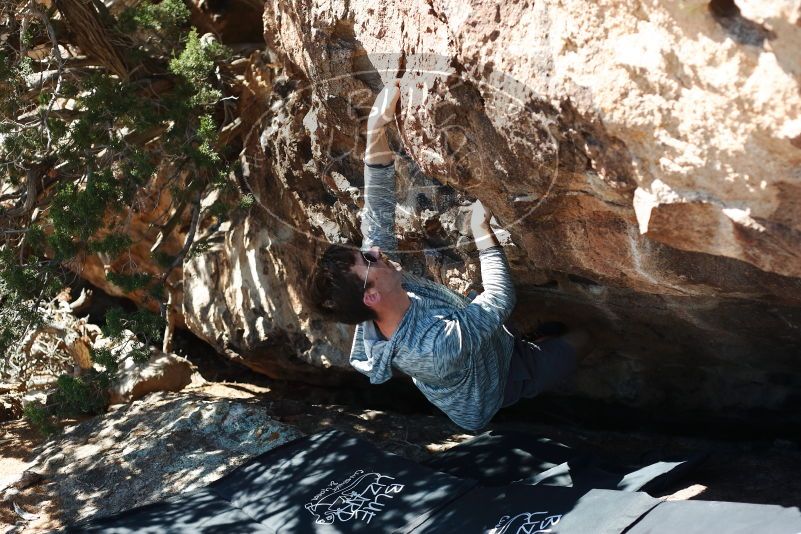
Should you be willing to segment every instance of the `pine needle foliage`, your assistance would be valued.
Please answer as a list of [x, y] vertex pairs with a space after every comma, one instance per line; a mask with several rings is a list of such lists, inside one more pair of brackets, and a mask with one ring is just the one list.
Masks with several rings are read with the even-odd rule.
[[[13, 379], [19, 371], [21, 340], [43, 320], [37, 310], [80, 273], [80, 266], [93, 254], [115, 268], [107, 270], [107, 280], [122, 292], [156, 300], [163, 311], [169, 274], [187, 258], [203, 252], [208, 246], [188, 232], [180, 252], [155, 245], [149, 265], [137, 265], [131, 252], [138, 240], [131, 235], [130, 217], [153, 197], [169, 195], [170, 207], [156, 224], [161, 230], [161, 244], [186, 223], [210, 216], [220, 222], [249, 201], [241, 200], [236, 182], [238, 147], [231, 139], [221, 140], [220, 133], [231, 118], [238, 82], [228, 66], [236, 56], [211, 35], [202, 36], [190, 23], [190, 13], [182, 0], [141, 0], [113, 16], [100, 1], [61, 0], [50, 7], [30, 1], [0, 4], [0, 157], [0, 353], [0, 379]], [[78, 376], [64, 375], [58, 379], [54, 407], [40, 407], [47, 415], [96, 413], [105, 407], [104, 389], [122, 364], [113, 350], [94, 353], [95, 370]], [[142, 311], [131, 314], [112, 309], [103, 328], [121, 339], [124, 329], [134, 333], [139, 345], [127, 356], [139, 360], [147, 359], [149, 344], [161, 342], [165, 318]], [[201, 213], [200, 200], [217, 189], [221, 199]], [[96, 37], [85, 49], [87, 23]], [[27, 411], [35, 419], [44, 417], [35, 407]]]

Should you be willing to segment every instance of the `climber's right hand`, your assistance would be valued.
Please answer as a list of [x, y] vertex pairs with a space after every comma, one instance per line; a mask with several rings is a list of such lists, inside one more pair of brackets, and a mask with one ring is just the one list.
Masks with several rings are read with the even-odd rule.
[[399, 79], [395, 79], [385, 85], [381, 92], [377, 96], [369, 115], [368, 120], [368, 132], [379, 130], [383, 129], [387, 124], [393, 120], [400, 98]]
[[489, 227], [491, 219], [493, 215], [478, 199], [471, 205], [471, 227], [484, 226]]

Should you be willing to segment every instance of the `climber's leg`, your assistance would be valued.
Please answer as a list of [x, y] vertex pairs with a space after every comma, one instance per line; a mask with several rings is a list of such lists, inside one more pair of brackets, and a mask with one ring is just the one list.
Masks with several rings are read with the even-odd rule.
[[516, 338], [508, 378], [505, 389], [503, 407], [509, 406], [515, 403], [521, 398], [531, 398], [543, 392], [554, 390], [575, 372], [579, 356], [583, 357], [588, 352], [589, 336], [585, 333], [577, 331], [558, 337], [552, 337], [533, 343]]
[[590, 335], [588, 331], [584, 329], [573, 329], [560, 338], [573, 347], [576, 352], [576, 356], [579, 362], [582, 360], [588, 355], [591, 350]]

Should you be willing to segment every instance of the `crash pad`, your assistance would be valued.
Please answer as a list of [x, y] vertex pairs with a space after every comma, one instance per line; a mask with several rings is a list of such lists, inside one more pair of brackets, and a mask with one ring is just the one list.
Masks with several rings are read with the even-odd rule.
[[[516, 468], [529, 473], [512, 484], [492, 486], [438, 471], [380, 450], [367, 441], [336, 430], [330, 430], [284, 444], [251, 460], [209, 486], [103, 518], [97, 518], [68, 528], [66, 532], [101, 532], [113, 534], [200, 533], [318, 533], [391, 532], [408, 533], [483, 532], [502, 534], [545, 532], [568, 534], [637, 534], [656, 533], [759, 532], [797, 534], [801, 531], [801, 516], [797, 508], [702, 501], [663, 502], [643, 492], [589, 488], [580, 483], [566, 486], [524, 483], [533, 476], [555, 479], [593, 472], [576, 468], [581, 462], [565, 460], [565, 446], [545, 441], [538, 450], [511, 449], [505, 458], [489, 446], [500, 440], [478, 440], [445, 458], [431, 460], [441, 469], [451, 464], [460, 473], [471, 472], [496, 483], [504, 477], [514, 477]], [[615, 475], [619, 481], [651, 477], [650, 471], [640, 475]], [[467, 460], [472, 457], [478, 466], [470, 472]], [[499, 462], [496, 470], [490, 469], [494, 460]], [[474, 455], [475, 451], [489, 452], [485, 455]], [[551, 465], [536, 475], [530, 473]], [[661, 472], [665, 469], [658, 465], [653, 471]]]
[[643, 491], [652, 493], [674, 484], [686, 476], [705, 459], [707, 454], [703, 451], [676, 457], [649, 451], [641, 456], [647, 460], [636, 462], [615, 462], [600, 458], [591, 451], [572, 448], [560, 443], [531, 434], [517, 431], [495, 431], [484, 433], [436, 455], [424, 464], [432, 468], [458, 477], [475, 479], [485, 486], [500, 486], [516, 483], [570, 487], [585, 489], [614, 489], [624, 491]]

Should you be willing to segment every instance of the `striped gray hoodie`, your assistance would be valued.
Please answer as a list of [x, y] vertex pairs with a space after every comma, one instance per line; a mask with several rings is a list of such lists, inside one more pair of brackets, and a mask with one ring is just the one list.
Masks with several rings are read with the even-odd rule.
[[[512, 353], [514, 338], [504, 326], [515, 304], [515, 294], [504, 252], [501, 247], [494, 247], [480, 252], [483, 293], [471, 301], [441, 285], [404, 271], [402, 283], [412, 303], [389, 340], [384, 339], [371, 320], [357, 325], [350, 357], [350, 365], [369, 377], [371, 383], [378, 384], [391, 379], [393, 366], [409, 376], [424, 395], [461, 427], [473, 431], [485, 427], [501, 406]], [[361, 214], [361, 227], [364, 238], [363, 251], [377, 245], [391, 257], [398, 250], [394, 230], [396, 201], [394, 163], [385, 166], [365, 166], [365, 204]]]

